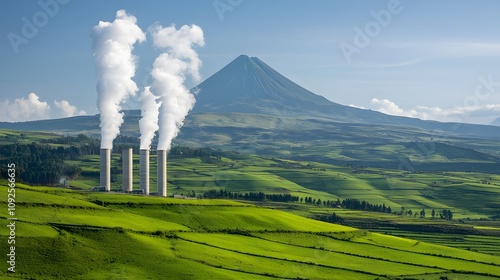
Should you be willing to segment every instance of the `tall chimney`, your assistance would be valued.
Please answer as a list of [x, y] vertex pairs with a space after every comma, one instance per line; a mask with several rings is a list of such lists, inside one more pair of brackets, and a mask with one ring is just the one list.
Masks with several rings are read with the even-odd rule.
[[161, 196], [166, 197], [167, 195], [167, 155], [166, 150], [158, 150], [157, 153], [157, 172], [158, 196]]
[[123, 180], [123, 185], [122, 187], [124, 192], [132, 192], [133, 188], [133, 163], [132, 148], [127, 148], [122, 150], [122, 158]]
[[105, 191], [109, 192], [110, 190], [110, 162], [111, 150], [109, 149], [101, 149], [100, 152], [100, 187], [104, 187]]
[[141, 149], [140, 152], [140, 189], [142, 189], [145, 195], [149, 195], [149, 150], [145, 149]]

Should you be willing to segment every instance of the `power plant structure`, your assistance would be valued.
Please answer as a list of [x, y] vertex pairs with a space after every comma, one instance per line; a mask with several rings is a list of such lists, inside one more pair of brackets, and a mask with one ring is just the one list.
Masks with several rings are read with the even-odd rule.
[[165, 150], [157, 150], [157, 180], [158, 196], [162, 196], [165, 197], [167, 196], [167, 151]]
[[109, 149], [101, 149], [100, 152], [100, 187], [104, 189], [105, 191], [109, 192], [110, 190], [110, 186], [111, 176], [110, 172], [111, 164], [110, 165], [111, 159], [110, 160], [111, 154], [111, 150]]
[[150, 151], [146, 149], [141, 149], [140, 152], [140, 188], [143, 192], [143, 194], [148, 195], [149, 195], [149, 187], [150, 181], [149, 174], [150, 170], [149, 165], [149, 153]]
[[123, 192], [132, 192], [133, 190], [133, 157], [132, 148], [127, 148], [122, 150], [122, 167], [123, 171], [122, 188]]
[[[124, 148], [122, 151], [122, 191], [128, 193], [137, 193], [139, 190], [134, 191], [133, 182], [133, 148]], [[140, 192], [145, 195], [150, 195], [150, 149], [139, 149], [139, 183]], [[157, 192], [158, 196], [167, 197], [167, 150], [157, 150]], [[109, 192], [111, 189], [111, 149], [100, 149], [100, 189]]]

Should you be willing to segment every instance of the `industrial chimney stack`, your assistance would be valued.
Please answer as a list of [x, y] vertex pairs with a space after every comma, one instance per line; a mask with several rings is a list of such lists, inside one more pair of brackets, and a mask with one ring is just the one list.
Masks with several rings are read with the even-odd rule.
[[127, 148], [122, 150], [122, 159], [123, 179], [123, 183], [122, 190], [125, 192], [132, 192], [133, 190], [133, 163], [132, 148]]
[[145, 149], [141, 149], [140, 152], [140, 189], [144, 191], [142, 192], [146, 195], [149, 195], [149, 150]]
[[100, 187], [104, 187], [105, 191], [109, 192], [110, 190], [110, 162], [111, 150], [109, 149], [101, 149], [100, 152]]
[[161, 196], [166, 197], [167, 195], [167, 151], [165, 150], [158, 150], [157, 153], [157, 172], [158, 196]]

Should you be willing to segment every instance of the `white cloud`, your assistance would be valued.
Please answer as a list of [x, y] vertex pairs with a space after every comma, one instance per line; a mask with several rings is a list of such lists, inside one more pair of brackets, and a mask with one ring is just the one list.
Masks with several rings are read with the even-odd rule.
[[59, 117], [67, 117], [86, 114], [86, 112], [77, 108], [78, 107], [71, 105], [67, 100], [54, 101], [54, 105], [59, 109], [54, 113], [50, 105], [45, 101], [41, 101], [39, 96], [34, 93], [30, 93], [27, 98], [23, 97], [15, 99], [14, 101], [6, 100], [0, 103], [0, 121], [7, 122], [18, 122], [44, 119], [48, 119], [54, 116]]
[[71, 105], [68, 101], [64, 100], [58, 101], [54, 100], [54, 105], [61, 110], [60, 115], [63, 117], [70, 117], [80, 115], [86, 115], [86, 112], [82, 110], [80, 110], [75, 106]]
[[411, 110], [407, 111], [399, 107], [398, 105], [391, 101], [387, 99], [383, 99], [373, 98], [370, 103], [374, 105], [379, 105], [375, 108], [372, 108], [380, 112], [391, 115], [403, 116], [412, 117], [419, 117], [416, 115], [418, 115], [416, 111], [415, 110]]
[[347, 105], [350, 107], [361, 109], [367, 109], [367, 108], [360, 106], [359, 106], [352, 104]]
[[8, 100], [6, 100], [0, 104], [0, 121], [14, 122], [23, 121], [35, 120], [40, 119], [45, 119], [49, 118], [50, 112], [50, 105], [46, 102], [40, 101], [38, 96], [34, 93], [29, 93], [27, 100], [23, 97], [16, 99], [12, 102]]
[[371, 109], [390, 115], [403, 116], [422, 119], [425, 120], [433, 120], [445, 122], [459, 122], [474, 123], [487, 124], [500, 116], [500, 104], [487, 104], [475, 106], [458, 106], [451, 108], [430, 107], [424, 106], [417, 106], [411, 109], [405, 109], [393, 102], [387, 99], [383, 99], [373, 98], [370, 103], [372, 105]]

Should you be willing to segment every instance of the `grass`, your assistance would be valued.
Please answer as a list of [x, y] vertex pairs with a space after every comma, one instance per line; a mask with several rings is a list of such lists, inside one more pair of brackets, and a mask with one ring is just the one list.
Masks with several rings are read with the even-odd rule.
[[[465, 234], [439, 233], [423, 233], [399, 230], [391, 230], [389, 234], [393, 235], [422, 241], [457, 248], [474, 252], [478, 252], [493, 255], [500, 256], [500, 239], [496, 236], [471, 235]], [[388, 232], [382, 229], [378, 232], [383, 233]]]
[[297, 246], [270, 241], [258, 238], [221, 234], [212, 234], [208, 235], [200, 234], [179, 234], [182, 239], [213, 247], [221, 248], [226, 250], [248, 255], [266, 256], [270, 258], [301, 262], [302, 263], [311, 263], [353, 271], [357, 271], [368, 274], [372, 273], [379, 276], [388, 275], [398, 276], [397, 275], [431, 273], [442, 272], [440, 269], [428, 268], [382, 260], [371, 257], [364, 257], [351, 255], [325, 250], [318, 250], [315, 248], [308, 248], [301, 246]]
[[[243, 154], [227, 153], [220, 159], [176, 155], [170, 156], [168, 166], [169, 173], [168, 186], [169, 193], [185, 194], [194, 192], [199, 194], [212, 189], [224, 189], [235, 192], [246, 192], [287, 193], [302, 197], [311, 197], [323, 200], [332, 200], [352, 198], [389, 206], [395, 211], [402, 208], [420, 211], [423, 207], [429, 214], [432, 209], [440, 211], [444, 209], [452, 210], [456, 219], [470, 219], [490, 218], [500, 213], [500, 208], [497, 199], [500, 192], [500, 175], [474, 172], [452, 172], [444, 171], [408, 172], [389, 165], [379, 168], [360, 167], [358, 163], [351, 167], [335, 165], [331, 163], [343, 164], [341, 158], [350, 157], [348, 151], [360, 155], [352, 160], [363, 161], [377, 160], [382, 162], [394, 160], [387, 157], [417, 155], [422, 152], [423, 146], [427, 147], [428, 153], [418, 159], [426, 164], [445, 164], [450, 167], [454, 164], [465, 164], [496, 160], [494, 155], [484, 158], [484, 149], [493, 153], [495, 145], [484, 139], [478, 139], [464, 147], [465, 139], [448, 138], [463, 146], [453, 147], [444, 142], [409, 142], [403, 140], [413, 133], [422, 133], [410, 128], [397, 127], [399, 137], [392, 139], [397, 143], [387, 142], [387, 127], [367, 127], [358, 125], [336, 124], [328, 124], [339, 140], [330, 142], [311, 139], [315, 145], [303, 144], [308, 141], [297, 136], [294, 144], [290, 142], [285, 150], [291, 150], [297, 159], [283, 159]], [[77, 160], [67, 160], [67, 164], [79, 166], [82, 170], [82, 176], [75, 180], [69, 180], [69, 186], [83, 190], [88, 190], [99, 185], [99, 155], [86, 155]], [[262, 116], [250, 117], [244, 114], [231, 114], [224, 116], [204, 114], [195, 117], [208, 117], [198, 125], [223, 126], [236, 120], [242, 121], [236, 125], [244, 129], [255, 128], [257, 124], [262, 123]], [[59, 138], [57, 134], [0, 130], [0, 141], [7, 143]], [[282, 131], [268, 130], [287, 126], [304, 125], [312, 120], [284, 118], [270, 122], [265, 133], [286, 133]], [[258, 144], [266, 139], [267, 146], [284, 144], [272, 134], [270, 138], [255, 139]], [[155, 157], [153, 151], [151, 170], [151, 187], [153, 192], [156, 184]], [[138, 156], [134, 154], [134, 184], [137, 189], [139, 183], [138, 164]], [[118, 192], [121, 188], [121, 173], [113, 177], [112, 189]], [[350, 128], [344, 133], [360, 136], [356, 141], [346, 139], [337, 126]], [[119, 167], [121, 163], [120, 155], [114, 153], [112, 157], [113, 166]], [[380, 142], [364, 141], [376, 134], [386, 140]], [[310, 128], [317, 130], [328, 123], [312, 122]], [[420, 139], [430, 139], [430, 135], [424, 133], [416, 138]], [[325, 157], [332, 159], [330, 164], [320, 159]], [[475, 150], [469, 148], [477, 142], [479, 148]], [[312, 135], [326, 140], [321, 133], [325, 132], [316, 131], [321, 135]], [[260, 150], [260, 145], [253, 145], [256, 150]], [[299, 160], [306, 158], [310, 161]]]
[[[168, 194], [202, 193], [212, 189], [242, 192], [284, 193], [324, 200], [353, 198], [379, 204], [384, 203], [396, 212], [403, 208], [416, 212], [425, 209], [427, 214], [425, 219], [379, 213], [320, 207], [296, 203], [265, 203], [256, 204], [227, 200], [188, 200], [113, 193], [87, 192], [99, 182], [99, 155], [90, 155], [65, 163], [82, 167], [82, 176], [68, 185], [78, 190], [17, 184], [16, 195], [18, 273], [12, 276], [0, 271], [0, 278], [69, 279], [371, 279], [403, 278], [437, 279], [443, 275], [452, 279], [488, 279], [500, 277], [499, 224], [491, 218], [499, 214], [500, 175], [474, 172], [441, 171], [409, 172], [397, 169], [396, 156], [409, 156], [418, 168], [436, 164], [468, 164], [472, 167], [495, 162], [494, 158], [483, 157], [485, 153], [492, 155], [499, 144], [480, 139], [466, 148], [437, 143], [431, 153], [422, 155], [422, 147], [406, 140], [408, 135], [431, 136], [411, 129], [400, 129], [392, 142], [388, 143], [385, 128], [357, 126], [334, 127], [324, 136], [319, 124], [303, 119], [283, 119], [266, 123], [266, 130], [257, 130], [247, 116], [235, 115], [228, 118], [213, 116], [200, 126], [210, 126], [218, 122], [223, 126], [238, 120], [242, 130], [237, 139], [231, 134], [208, 135], [205, 140], [215, 146], [228, 143], [227, 149], [237, 147], [256, 153], [287, 157], [286, 159], [231, 153], [227, 153], [220, 158], [204, 158], [185, 156], [169, 156]], [[478, 230], [478, 234], [446, 234], [435, 232], [412, 232], [399, 229], [397, 225], [430, 225], [459, 227]], [[24, 143], [60, 137], [54, 134], [0, 130], [0, 143], [19, 141]], [[306, 218], [320, 214], [330, 214], [334, 211], [346, 220], [368, 228], [377, 226], [376, 222], [394, 225], [381, 227], [374, 233], [347, 226], [321, 222]], [[297, 133], [293, 142], [285, 136], [292, 132], [270, 130], [311, 123], [320, 133], [307, 140]], [[431, 210], [451, 209], [454, 214], [454, 223], [429, 218]], [[134, 155], [134, 186], [138, 186], [138, 156]], [[154, 192], [156, 163], [152, 154], [151, 188]], [[112, 189], [119, 190], [122, 177], [118, 174], [113, 180]], [[0, 195], [7, 197], [6, 180], [0, 180]], [[120, 155], [112, 154], [113, 166], [120, 167]], [[6, 237], [9, 233], [7, 227], [0, 227], [0, 236]], [[461, 146], [468, 144], [464, 139], [453, 138]], [[360, 167], [365, 163], [369, 165], [378, 160], [377, 167]], [[337, 141], [320, 140], [335, 134]], [[255, 133], [252, 139], [247, 138], [249, 129]], [[382, 141], [369, 143], [376, 135]], [[5, 241], [0, 247], [7, 252], [7, 245]], [[8, 214], [0, 212], [0, 216], [5, 220]], [[345, 162], [357, 164], [345, 167]]]
[[253, 207], [215, 206], [207, 205], [203, 206], [193, 207], [193, 205], [172, 205], [164, 207], [119, 207], [120, 210], [167, 221], [171, 221], [188, 227], [194, 230], [210, 231], [223, 229], [226, 230], [246, 230], [250, 231], [263, 230], [282, 230], [301, 231], [324, 232], [349, 231], [354, 229], [349, 227], [321, 222], [294, 215], [290, 213], [270, 209]]
[[[34, 192], [27, 189], [19, 188], [19, 186], [16, 190], [16, 202], [18, 203], [31, 204], [35, 203], [49, 205], [59, 206], [64, 205], [82, 208], [100, 208], [96, 204], [67, 196], [56, 195], [48, 193], [44, 193], [42, 189], [38, 191]], [[0, 190], [0, 195], [3, 197], [7, 197], [7, 188], [1, 187]], [[51, 188], [53, 193], [57, 193], [57, 191], [54, 191], [54, 188]]]
[[141, 204], [164, 205], [169, 205], [173, 204], [178, 205], [188, 205], [211, 206], [219, 206], [223, 205], [232, 206], [242, 206], [251, 207], [251, 205], [242, 203], [236, 201], [224, 200], [219, 200], [215, 199], [211, 200], [206, 199], [204, 200], [198, 200], [180, 199], [160, 197], [151, 196], [133, 195], [126, 194], [120, 193], [101, 193], [95, 192], [93, 193], [88, 193], [86, 196], [88, 200], [98, 203], [111, 204], [111, 205], [118, 204]]
[[[377, 277], [425, 277], [429, 274], [463, 277], [467, 275], [484, 276], [499, 276], [500, 257], [363, 231], [348, 227], [316, 221], [285, 212], [232, 201], [216, 200], [186, 200], [116, 194], [88, 193], [39, 187], [20, 186], [18, 190], [26, 198], [16, 209], [17, 225], [16, 238], [17, 274], [11, 276], [0, 271], [0, 277], [16, 276], [25, 278], [48, 279], [284, 279], [308, 278], [321, 279], [373, 279]], [[7, 227], [0, 229], [0, 236], [8, 235]], [[95, 205], [98, 200], [105, 205]], [[62, 200], [68, 202], [57, 205]], [[96, 207], [86, 207], [92, 203]]]
[[190, 259], [208, 264], [210, 266], [219, 267], [224, 269], [240, 271], [260, 275], [270, 276], [274, 278], [283, 279], [311, 278], [316, 279], [373, 279], [374, 274], [368, 274], [352, 271], [339, 269], [335, 267], [325, 267], [303, 262], [280, 258], [264, 256], [244, 254], [198, 243], [182, 240], [176, 240], [175, 244], [179, 251], [178, 255], [182, 258]]

